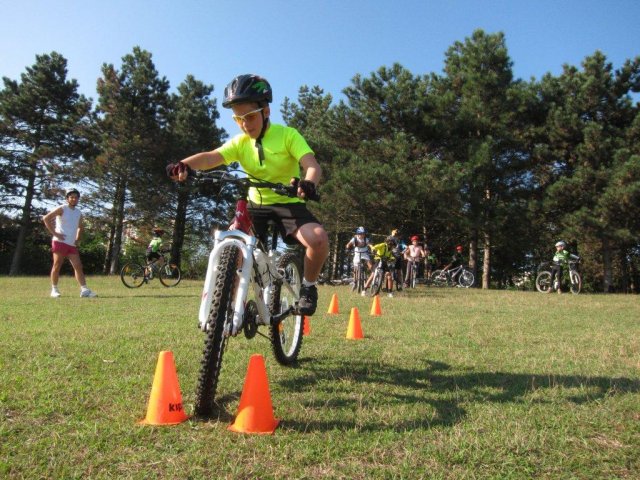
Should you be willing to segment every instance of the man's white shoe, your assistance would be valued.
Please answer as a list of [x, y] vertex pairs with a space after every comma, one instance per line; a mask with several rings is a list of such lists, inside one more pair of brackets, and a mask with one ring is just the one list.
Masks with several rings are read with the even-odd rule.
[[94, 298], [98, 295], [94, 292], [87, 288], [81, 290], [80, 297]]
[[50, 296], [53, 298], [57, 298], [61, 297], [61, 293], [56, 289], [52, 289]]

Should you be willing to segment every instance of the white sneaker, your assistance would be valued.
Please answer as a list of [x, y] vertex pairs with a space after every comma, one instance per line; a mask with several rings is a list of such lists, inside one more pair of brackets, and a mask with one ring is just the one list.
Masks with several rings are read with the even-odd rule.
[[94, 292], [87, 288], [81, 290], [80, 297], [94, 298], [98, 295]]
[[393, 293], [388, 293], [388, 297], [391, 298], [393, 298]]
[[61, 293], [56, 289], [52, 289], [50, 295], [50, 297], [54, 298], [58, 298], [61, 297]]
[[362, 291], [361, 292], [361, 296], [364, 296], [362, 297], [366, 296], [366, 292], [364, 290]]

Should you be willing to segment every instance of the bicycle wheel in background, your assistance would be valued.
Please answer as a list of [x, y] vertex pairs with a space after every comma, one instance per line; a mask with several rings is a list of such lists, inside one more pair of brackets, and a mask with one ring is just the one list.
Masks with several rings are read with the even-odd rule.
[[431, 278], [433, 285], [440, 287], [447, 286], [448, 282], [447, 279], [447, 275], [444, 270], [441, 269], [437, 269], [432, 273]]
[[162, 284], [166, 287], [172, 287], [177, 286], [181, 279], [181, 273], [179, 268], [175, 263], [171, 263], [162, 266], [159, 270], [159, 279]]
[[579, 294], [581, 290], [582, 283], [581, 274], [575, 271], [571, 271], [569, 272], [570, 282], [570, 289], [573, 294]]
[[120, 275], [121, 280], [124, 285], [129, 288], [138, 288], [143, 284], [145, 280], [144, 271], [144, 267], [138, 263], [130, 262], [124, 265], [121, 270]]
[[551, 272], [547, 271], [541, 271], [537, 276], [535, 283], [537, 290], [542, 293], [546, 293], [551, 287]]
[[236, 246], [227, 246], [221, 251], [217, 274], [212, 296], [212, 302], [207, 324], [206, 338], [197, 385], [194, 406], [194, 415], [204, 417], [209, 416], [214, 408], [214, 401], [224, 352], [232, 325], [233, 315], [233, 295], [236, 276], [237, 262], [241, 252]]
[[459, 278], [458, 282], [460, 286], [464, 288], [468, 288], [472, 286], [474, 283], [474, 277], [473, 273], [467, 270], [463, 269], [460, 275], [459, 274]]
[[[296, 361], [302, 345], [303, 327], [303, 315], [289, 315], [279, 322], [270, 326], [270, 338], [274, 355], [277, 361], [283, 365], [291, 365]], [[284, 271], [284, 276], [294, 292], [293, 294], [285, 285], [276, 282], [273, 286], [273, 292], [270, 299], [269, 306], [270, 314], [275, 315], [283, 312], [293, 306], [299, 293], [302, 279], [297, 255], [292, 253], [285, 253], [278, 261], [277, 267], [279, 271]]]
[[384, 276], [384, 272], [381, 269], [377, 268], [375, 270], [374, 276], [371, 283], [369, 287], [368, 296], [372, 297], [376, 296], [379, 292], [381, 288]]

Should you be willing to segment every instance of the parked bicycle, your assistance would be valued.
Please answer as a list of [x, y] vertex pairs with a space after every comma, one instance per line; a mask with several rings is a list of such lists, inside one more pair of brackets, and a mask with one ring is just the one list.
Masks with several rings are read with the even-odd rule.
[[462, 265], [448, 270], [438, 269], [433, 272], [431, 276], [431, 281], [434, 286], [458, 286], [464, 288], [470, 288], [474, 283], [475, 278], [472, 272]]
[[[580, 293], [582, 285], [582, 278], [578, 268], [579, 260], [575, 261], [570, 260], [568, 263], [569, 269], [564, 269], [569, 271], [565, 274], [568, 278], [570, 290], [574, 295]], [[539, 272], [536, 278], [536, 289], [542, 293], [546, 293], [551, 287], [551, 262], [542, 262], [539, 267]], [[556, 290], [560, 287], [563, 279], [558, 277], [555, 281], [554, 289]]]
[[[234, 177], [235, 170], [218, 171], [198, 173], [196, 177], [202, 182], [212, 182], [223, 186], [232, 185], [238, 188], [235, 216], [229, 230], [216, 230], [214, 234], [214, 245], [210, 254], [199, 313], [199, 327], [206, 335], [204, 348], [195, 397], [195, 415], [208, 416], [213, 409], [224, 352], [230, 339], [242, 332], [247, 339], [251, 339], [258, 333], [270, 340], [276, 360], [283, 365], [291, 365], [296, 361], [302, 345], [303, 327], [303, 316], [298, 311], [299, 294], [302, 281], [300, 255], [293, 252], [277, 253], [276, 248], [278, 230], [272, 227], [270, 249], [266, 248], [266, 238], [262, 239], [256, 236], [245, 198], [249, 187], [269, 188], [279, 194], [296, 197], [297, 186], [277, 184], [250, 177]], [[269, 328], [269, 337], [257, 331], [260, 325]]]
[[164, 256], [165, 252], [161, 252], [160, 255], [163, 260], [163, 264], [159, 267], [158, 260], [147, 264], [135, 262], [128, 262], [121, 268], [120, 276], [122, 283], [129, 288], [137, 288], [157, 277], [165, 287], [173, 287], [179, 284], [181, 277], [181, 272], [177, 264], [173, 263]]

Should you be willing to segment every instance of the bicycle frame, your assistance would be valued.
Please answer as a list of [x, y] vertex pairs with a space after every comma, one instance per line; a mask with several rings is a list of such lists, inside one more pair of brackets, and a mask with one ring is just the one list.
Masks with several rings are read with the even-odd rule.
[[268, 299], [271, 292], [273, 280], [267, 284], [261, 287], [255, 279], [254, 261], [258, 266], [260, 272], [267, 272], [276, 281], [281, 281], [284, 286], [297, 301], [298, 296], [275, 266], [274, 262], [275, 256], [273, 250], [266, 255], [258, 248], [258, 238], [252, 234], [252, 221], [248, 211], [246, 200], [239, 200], [236, 205], [236, 214], [230, 230], [224, 231], [216, 230], [214, 234], [214, 245], [209, 257], [208, 266], [202, 293], [199, 314], [199, 323], [201, 330], [206, 331], [208, 317], [212, 302], [212, 296], [217, 274], [217, 266], [223, 248], [232, 245], [238, 248], [242, 255], [242, 260], [238, 268], [238, 281], [233, 308], [232, 331], [227, 333], [233, 336], [237, 335], [241, 328], [243, 323], [246, 301], [250, 285], [252, 286], [259, 315], [266, 325], [271, 325], [274, 320], [280, 320], [292, 312], [294, 306], [288, 306], [287, 310], [276, 317], [272, 317], [267, 306]]

